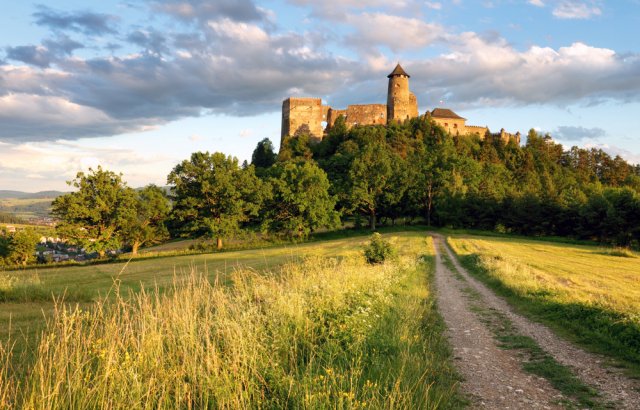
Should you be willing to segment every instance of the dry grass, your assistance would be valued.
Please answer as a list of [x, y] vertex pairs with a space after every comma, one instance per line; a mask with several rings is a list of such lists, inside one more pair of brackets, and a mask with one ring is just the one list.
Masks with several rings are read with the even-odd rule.
[[495, 272], [506, 286], [519, 289], [525, 292], [547, 294], [551, 299], [559, 301], [569, 301], [599, 306], [613, 311], [629, 314], [638, 314], [640, 310], [640, 264], [631, 257], [622, 257], [606, 252], [601, 248], [575, 245], [547, 244], [537, 241], [528, 241], [499, 238], [459, 238], [451, 237], [449, 243], [457, 254], [463, 256], [471, 254], [481, 255], [482, 265]]

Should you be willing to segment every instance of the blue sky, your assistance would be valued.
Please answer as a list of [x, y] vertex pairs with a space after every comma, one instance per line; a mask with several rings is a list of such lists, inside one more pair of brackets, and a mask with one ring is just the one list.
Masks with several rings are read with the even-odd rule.
[[450, 107], [474, 124], [526, 134], [531, 127], [550, 134], [567, 146], [600, 147], [635, 163], [640, 163], [640, 0], [602, 1], [547, 0], [439, 1], [409, 0], [105, 0], [98, 2], [62, 0], [37, 3], [19, 2], [4, 6], [0, 21], [0, 189], [38, 190], [63, 189], [77, 171], [100, 165], [123, 174], [130, 185], [165, 184], [167, 174], [179, 162], [197, 150], [220, 151], [248, 160], [257, 142], [266, 137], [279, 145], [281, 100], [289, 96], [317, 96], [338, 109], [354, 103], [385, 103], [387, 75], [399, 60], [411, 77], [411, 87], [418, 98], [421, 114], [438, 106]]

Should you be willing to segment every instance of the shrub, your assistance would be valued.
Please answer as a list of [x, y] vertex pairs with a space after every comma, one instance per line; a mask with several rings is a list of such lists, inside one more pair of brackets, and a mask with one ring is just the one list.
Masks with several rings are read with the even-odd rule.
[[378, 233], [374, 233], [371, 238], [370, 243], [366, 246], [364, 250], [364, 254], [366, 261], [370, 264], [376, 264], [383, 263], [385, 260], [394, 258], [396, 255], [396, 251], [393, 247], [391, 243], [382, 238], [382, 236]]

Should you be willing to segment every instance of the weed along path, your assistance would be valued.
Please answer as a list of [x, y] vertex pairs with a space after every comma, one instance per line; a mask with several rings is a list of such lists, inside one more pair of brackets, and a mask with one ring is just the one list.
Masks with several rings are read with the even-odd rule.
[[478, 281], [471, 277], [459, 263], [440, 235], [434, 235], [434, 243], [436, 250], [436, 286], [438, 297], [438, 307], [449, 329], [448, 334], [454, 353], [456, 365], [465, 380], [462, 384], [462, 390], [468, 394], [473, 406], [491, 408], [595, 408], [640, 409], [640, 381], [630, 379], [622, 374], [620, 370], [607, 367], [604, 358], [585, 351], [558, 337], [543, 325], [533, 322], [514, 312], [507, 303]]
[[438, 304], [438, 308], [448, 328], [447, 335], [452, 346], [455, 364], [463, 377], [462, 390], [468, 397], [473, 407], [495, 409], [562, 409], [557, 403], [562, 397], [547, 381], [522, 370], [518, 357], [512, 352], [498, 347], [488, 326], [474, 311], [471, 299], [475, 296], [466, 291], [466, 283], [458, 277], [446, 265], [442, 254], [444, 245], [441, 237], [434, 235], [434, 243], [436, 250], [436, 270], [435, 279]]

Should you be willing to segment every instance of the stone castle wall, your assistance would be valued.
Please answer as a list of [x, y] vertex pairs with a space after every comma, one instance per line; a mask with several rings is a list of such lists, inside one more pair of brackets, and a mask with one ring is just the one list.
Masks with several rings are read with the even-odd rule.
[[334, 126], [335, 123], [337, 119], [341, 116], [345, 117], [346, 119], [347, 114], [347, 110], [341, 110], [330, 108], [329, 108], [327, 120], [327, 128], [329, 129]]
[[346, 123], [349, 128], [356, 125], [387, 125], [387, 106], [384, 104], [369, 104], [367, 105], [349, 105], [346, 111]]
[[437, 124], [444, 128], [446, 131], [452, 135], [467, 135], [466, 126], [466, 120], [462, 118], [442, 118], [432, 117], [433, 121]]
[[473, 126], [467, 125], [465, 126], [466, 130], [466, 134], [469, 135], [476, 134], [481, 138], [479, 139], [484, 140], [487, 132], [489, 131], [487, 127], [479, 126]]
[[324, 132], [324, 127], [323, 123], [327, 121], [329, 107], [323, 106], [320, 98], [289, 98], [283, 101], [281, 135], [282, 139], [288, 136], [296, 136], [306, 132], [314, 139], [318, 141], [322, 140]]

